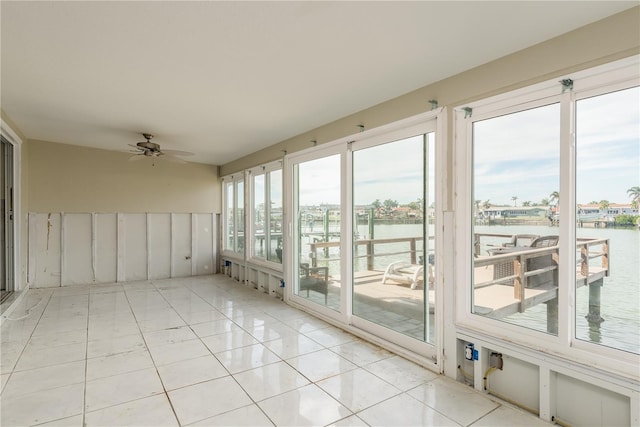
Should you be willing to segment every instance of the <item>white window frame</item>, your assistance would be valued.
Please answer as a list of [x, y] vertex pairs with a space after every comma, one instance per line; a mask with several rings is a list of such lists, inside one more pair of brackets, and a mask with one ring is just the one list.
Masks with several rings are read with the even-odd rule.
[[[267, 256], [260, 256], [255, 253], [254, 240], [256, 232], [255, 225], [256, 224], [255, 217], [255, 176], [264, 175], [264, 192], [265, 214], [265, 224], [270, 224], [271, 215], [270, 204], [271, 199], [270, 186], [270, 173], [279, 170], [283, 172], [283, 188], [284, 186], [284, 180], [283, 161], [279, 160], [268, 164], [252, 168], [247, 171], [248, 183], [245, 187], [247, 194], [246, 198], [249, 200], [248, 223], [247, 231], [248, 239], [249, 251], [247, 251], [247, 255], [251, 263], [264, 266], [279, 271], [283, 271], [282, 263], [280, 263], [268, 260]], [[283, 234], [283, 243], [285, 235], [284, 217], [281, 226]], [[265, 250], [268, 250], [268, 245], [265, 239]], [[265, 225], [265, 234], [268, 228]], [[284, 188], [282, 194], [284, 198]], [[284, 209], [284, 200], [283, 201], [283, 211]]]
[[[457, 256], [455, 261], [456, 281], [456, 304], [455, 321], [458, 332], [486, 336], [503, 343], [513, 343], [515, 348], [521, 346], [545, 353], [551, 353], [575, 362], [624, 377], [636, 378], [639, 356], [575, 338], [575, 286], [560, 286], [558, 293], [558, 335], [555, 336], [471, 313], [472, 271], [473, 262], [472, 247], [472, 130], [473, 122], [544, 105], [556, 101], [560, 102], [560, 192], [563, 196], [560, 200], [560, 252], [559, 283], [575, 283], [575, 268], [568, 268], [575, 265], [575, 246], [571, 242], [575, 242], [575, 183], [576, 160], [575, 155], [575, 100], [638, 85], [640, 81], [638, 70], [639, 57], [635, 56], [591, 69], [573, 73], [545, 82], [476, 102], [459, 106], [454, 113], [454, 127], [456, 134], [454, 145], [455, 155], [456, 223], [457, 235], [456, 240]], [[564, 79], [573, 79], [573, 89], [563, 91], [560, 82]], [[467, 117], [467, 107], [471, 108], [471, 117]]]
[[[222, 255], [226, 257], [238, 259], [244, 259], [246, 251], [247, 245], [246, 216], [247, 208], [246, 185], [245, 172], [239, 172], [234, 174], [226, 176], [222, 178], [223, 197], [222, 210], [223, 214], [222, 223], [222, 233], [223, 237], [222, 246]], [[238, 224], [237, 223], [238, 218], [237, 213], [238, 207], [238, 183], [243, 182], [243, 203], [244, 213], [243, 220], [245, 223], [244, 252], [239, 252], [236, 247], [237, 243]], [[233, 247], [229, 247], [228, 240], [229, 234], [228, 201], [227, 186], [232, 184], [233, 190], [233, 214], [234, 232]]]
[[[352, 193], [352, 148], [360, 149], [430, 132], [435, 132], [436, 156], [435, 184], [436, 200], [435, 220], [440, 226], [436, 227], [436, 255], [435, 265], [436, 277], [436, 318], [434, 327], [436, 331], [436, 343], [419, 342], [409, 337], [398, 340], [399, 334], [361, 318], [356, 319], [352, 314], [352, 299], [351, 286], [341, 286], [341, 307], [340, 312], [310, 302], [293, 294], [294, 263], [289, 263], [285, 268], [286, 286], [284, 296], [286, 301], [327, 319], [339, 322], [341, 326], [409, 357], [419, 356], [421, 360], [433, 363], [432, 369], [442, 372], [444, 368], [442, 354], [445, 343], [444, 331], [446, 319], [444, 299], [452, 300], [453, 292], [444, 289], [445, 268], [451, 272], [445, 252], [448, 244], [444, 240], [445, 226], [448, 233], [452, 233], [452, 217], [447, 215], [449, 208], [446, 168], [448, 153], [446, 133], [446, 108], [437, 108], [431, 111], [345, 137], [325, 144], [285, 156], [284, 171], [285, 195], [285, 222], [287, 230], [287, 236], [285, 240], [285, 259], [290, 260], [295, 256], [293, 233], [295, 212], [294, 207], [294, 182], [293, 165], [323, 157], [339, 154], [341, 165], [341, 209], [340, 213], [342, 218], [353, 218]], [[342, 254], [341, 276], [348, 284], [352, 283], [352, 238], [342, 239], [340, 250]], [[350, 220], [341, 222], [341, 232], [343, 236], [353, 236], [353, 224]]]

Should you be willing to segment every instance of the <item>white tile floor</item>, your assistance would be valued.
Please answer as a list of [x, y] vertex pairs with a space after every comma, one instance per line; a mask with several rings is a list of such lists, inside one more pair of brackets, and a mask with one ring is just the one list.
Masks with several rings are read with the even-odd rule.
[[362, 426], [439, 425], [485, 426], [548, 425], [532, 415], [501, 405], [461, 384], [431, 372], [293, 308], [272, 297], [244, 287], [223, 275], [109, 285], [80, 286], [29, 290], [16, 309], [3, 322], [1, 330], [1, 426], [190, 426], [303, 426], [310, 425]]

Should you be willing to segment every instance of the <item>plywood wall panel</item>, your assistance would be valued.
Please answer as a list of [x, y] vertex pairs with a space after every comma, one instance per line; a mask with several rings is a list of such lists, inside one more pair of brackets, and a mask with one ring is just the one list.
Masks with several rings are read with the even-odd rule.
[[149, 279], [156, 279], [171, 278], [171, 215], [164, 213], [150, 213], [148, 216], [148, 227], [149, 251], [148, 255], [149, 261]]
[[96, 270], [96, 283], [109, 283], [116, 282], [117, 278], [117, 215], [114, 213], [99, 213], [95, 215], [95, 249], [94, 247], [95, 258], [94, 262]]
[[214, 269], [214, 256], [213, 245], [214, 241], [213, 226], [213, 214], [194, 214], [195, 222], [195, 241], [196, 253], [194, 254], [195, 270], [195, 275], [203, 275], [212, 274]]
[[78, 284], [107, 283], [215, 274], [217, 236], [217, 217], [213, 214], [203, 213], [29, 213], [29, 255], [28, 278], [32, 287], [53, 287]]
[[147, 224], [146, 222], [147, 218], [146, 214], [136, 213], [122, 214], [123, 220], [120, 224], [123, 226], [122, 235], [124, 239], [124, 261], [123, 265], [124, 269], [123, 275], [125, 281], [147, 280]]
[[30, 220], [34, 222], [34, 226], [30, 227], [29, 246], [29, 261], [32, 266], [29, 270], [33, 271], [32, 284], [36, 287], [55, 287], [60, 286], [61, 274], [61, 215], [58, 213], [38, 213], [29, 215]]
[[92, 223], [92, 215], [87, 213], [66, 213], [62, 215], [63, 229], [62, 244], [63, 255], [62, 286], [92, 283], [94, 282], [94, 278], [92, 248], [93, 230]]
[[192, 215], [185, 213], [174, 213], [172, 216], [172, 264], [173, 268], [172, 273], [172, 277], [187, 277], [192, 275]]

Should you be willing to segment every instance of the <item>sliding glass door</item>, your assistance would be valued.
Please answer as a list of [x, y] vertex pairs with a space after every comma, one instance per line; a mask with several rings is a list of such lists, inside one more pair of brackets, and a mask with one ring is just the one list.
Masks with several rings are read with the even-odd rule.
[[294, 165], [294, 225], [295, 229], [293, 261], [294, 265], [294, 294], [310, 302], [327, 307], [335, 311], [341, 311], [341, 289], [342, 285], [341, 270], [341, 193], [341, 154], [333, 154], [328, 156], [300, 162]]
[[434, 172], [435, 132], [430, 132], [371, 146], [365, 143], [354, 147], [352, 155], [353, 173], [353, 195], [352, 202], [354, 218], [352, 309], [352, 315], [389, 330], [391, 336], [399, 334], [421, 342], [435, 343], [434, 317], [435, 311], [435, 213]]
[[436, 190], [441, 185], [437, 171], [436, 146], [437, 111], [384, 130], [364, 132], [351, 138], [290, 155], [285, 158], [286, 184], [289, 198], [287, 225], [289, 229], [288, 259], [287, 299], [307, 309], [431, 358], [437, 363], [438, 325], [437, 295], [438, 291], [437, 269], [442, 260], [438, 255], [437, 225], [440, 219]]

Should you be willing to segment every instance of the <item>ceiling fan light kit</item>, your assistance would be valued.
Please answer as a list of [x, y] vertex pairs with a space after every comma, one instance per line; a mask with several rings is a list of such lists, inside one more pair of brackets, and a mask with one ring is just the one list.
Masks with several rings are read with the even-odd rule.
[[[137, 161], [144, 157], [160, 158], [179, 163], [186, 163], [186, 161], [176, 156], [188, 156], [193, 155], [193, 153], [175, 150], [161, 150], [160, 145], [156, 143], [151, 142], [151, 140], [154, 136], [148, 133], [141, 133], [146, 140], [136, 143], [136, 145], [128, 144], [136, 150], [131, 152], [135, 154], [129, 158], [129, 161]], [[155, 160], [153, 164], [155, 166]]]

